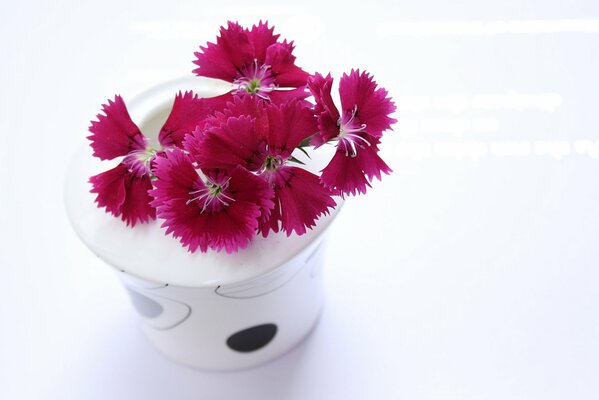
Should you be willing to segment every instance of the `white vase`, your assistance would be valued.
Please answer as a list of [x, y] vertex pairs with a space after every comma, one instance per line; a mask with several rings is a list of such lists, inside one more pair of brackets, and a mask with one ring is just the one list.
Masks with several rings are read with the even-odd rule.
[[[169, 358], [194, 367], [211, 370], [230, 370], [250, 367], [280, 356], [301, 341], [311, 330], [318, 319], [323, 301], [322, 267], [326, 232], [341, 204], [329, 215], [320, 219], [315, 228], [304, 235], [270, 234], [267, 239], [257, 235], [248, 248], [232, 254], [214, 252], [190, 254], [176, 239], [165, 235], [159, 220], [131, 228], [96, 206], [88, 181], [89, 177], [110, 168], [110, 162], [102, 162], [91, 156], [91, 148], [87, 146], [75, 156], [68, 173], [66, 189], [66, 205], [71, 224], [81, 239], [95, 254], [118, 272], [143, 323], [143, 330], [151, 342]], [[146, 136], [155, 137], [167, 115], [177, 90], [193, 90], [201, 96], [214, 96], [228, 89], [202, 78], [190, 77], [158, 86], [127, 102], [132, 118]], [[310, 168], [314, 170], [323, 168], [317, 157]]]

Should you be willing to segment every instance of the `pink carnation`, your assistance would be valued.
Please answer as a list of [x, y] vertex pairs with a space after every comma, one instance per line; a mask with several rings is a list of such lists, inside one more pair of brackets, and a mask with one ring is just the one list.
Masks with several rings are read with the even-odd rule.
[[331, 91], [333, 80], [329, 74], [325, 77], [317, 73], [309, 82], [309, 88], [315, 98], [319, 133], [312, 138], [312, 143], [317, 147], [332, 140], [337, 141], [337, 150], [332, 160], [322, 172], [321, 180], [330, 189], [343, 194], [365, 193], [373, 178], [381, 179], [381, 173], [389, 174], [391, 170], [378, 155], [378, 145], [385, 130], [390, 129], [391, 125], [397, 121], [389, 116], [397, 109], [385, 89], [377, 88], [377, 84], [368, 73], [353, 69], [349, 75], [345, 74], [341, 78], [339, 88], [342, 109], [341, 114], [331, 99]]
[[[295, 64], [295, 57], [292, 53], [294, 48], [293, 42], [278, 41], [279, 35], [274, 33], [274, 27], [268, 27], [267, 23], [261, 22], [250, 29], [243, 28], [237, 23], [229, 21], [226, 28], [222, 27], [215, 43], [208, 42], [206, 46], [201, 46], [199, 52], [195, 52], [196, 59], [192, 62], [199, 67], [193, 70], [196, 75], [224, 80], [237, 86], [234, 90], [222, 96], [226, 99], [230, 99], [232, 95], [250, 95], [277, 103], [281, 103], [296, 98], [305, 98], [308, 94], [304, 91], [309, 75]], [[279, 90], [285, 88], [293, 90]]]
[[205, 253], [210, 248], [219, 251], [223, 249], [228, 253], [246, 248], [255, 234], [262, 211], [273, 207], [273, 191], [263, 180], [239, 166], [228, 172], [214, 170], [201, 173], [197, 171], [189, 155], [175, 148], [156, 160], [156, 175], [155, 188], [149, 192], [156, 199], [151, 203], [157, 210], [158, 216], [164, 220], [162, 226], [167, 228], [166, 234], [171, 234], [193, 253], [198, 249]]
[[[131, 119], [122, 97], [117, 95], [114, 100], [110, 100], [101, 107], [104, 114], [97, 114], [97, 121], [92, 121], [89, 130], [91, 134], [89, 138], [94, 155], [102, 160], [110, 160], [121, 157], [121, 161], [115, 168], [91, 177], [89, 181], [92, 185], [91, 192], [97, 194], [95, 201], [108, 212], [118, 217], [133, 227], [138, 222], [147, 222], [155, 217], [155, 210], [149, 204], [152, 199], [147, 192], [151, 187], [152, 164], [162, 149], [154, 149], [149, 146], [149, 141]], [[164, 148], [181, 145], [183, 136], [205, 120], [214, 108], [214, 103], [209, 99], [201, 99], [189, 92], [183, 93], [179, 92], [176, 96], [170, 115], [158, 135], [160, 145]]]

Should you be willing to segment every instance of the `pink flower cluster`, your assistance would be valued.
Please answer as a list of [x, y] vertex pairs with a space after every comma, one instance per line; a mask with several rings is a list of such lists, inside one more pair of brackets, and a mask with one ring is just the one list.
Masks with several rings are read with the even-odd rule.
[[[340, 106], [335, 105], [332, 96], [333, 77], [316, 73], [311, 75], [295, 65], [293, 42], [281, 41], [273, 28], [262, 22], [248, 29], [230, 21], [226, 27], [222, 27], [215, 43], [208, 43], [195, 53], [196, 75], [232, 82], [233, 90], [220, 96], [202, 99], [190, 91], [176, 95], [170, 114], [158, 135], [159, 148], [150, 148], [148, 139], [131, 119], [123, 99], [118, 95], [106, 104], [89, 129], [93, 155], [103, 160], [119, 159], [118, 166], [90, 178], [97, 205], [132, 226], [158, 218], [163, 220], [162, 226], [192, 252], [212, 250], [234, 252], [247, 247], [255, 235], [281, 231], [300, 235], [315, 226], [317, 220], [336, 206], [335, 197], [365, 193], [372, 180], [392, 171], [378, 154], [381, 137], [397, 121], [390, 116], [396, 109], [386, 90], [378, 87], [370, 74], [354, 69], [339, 80]], [[294, 156], [298, 151], [306, 153], [325, 144], [336, 145], [335, 154], [319, 176], [303, 168], [303, 163]]]

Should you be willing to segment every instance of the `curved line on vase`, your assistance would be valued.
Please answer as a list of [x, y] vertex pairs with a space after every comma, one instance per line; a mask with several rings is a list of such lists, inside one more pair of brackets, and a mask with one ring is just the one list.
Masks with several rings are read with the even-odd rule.
[[181, 324], [187, 320], [190, 316], [192, 311], [190, 306], [187, 305], [182, 303], [178, 304], [184, 305], [187, 309], [187, 314], [179, 321], [172, 325], [164, 327], [159, 328], [147, 325], [153, 329], [164, 331], [162, 330], [168, 330], [173, 329]]
[[[306, 266], [305, 264], [296, 270], [290, 277], [286, 279], [275, 287], [265, 292], [255, 295], [250, 296], [236, 295], [233, 294], [231, 295], [220, 293], [218, 291], [222, 285], [217, 286], [214, 291], [214, 293], [222, 297], [234, 299], [249, 299], [256, 298], [270, 294], [279, 289], [286, 284], [296, 277]], [[243, 290], [239, 292], [243, 293]]]
[[321, 248], [324, 242], [321, 241], [316, 247], [310, 254], [305, 261], [305, 263], [308, 263], [318, 252]]
[[158, 327], [150, 325], [147, 321], [144, 321], [145, 325], [152, 329], [159, 330], [167, 330], [172, 329], [176, 327], [181, 324], [189, 318], [192, 312], [192, 309], [190, 305], [181, 302], [168, 297], [163, 296], [152, 293], [151, 297], [147, 294], [141, 293], [144, 295], [150, 297], [158, 298], [170, 302], [178, 304], [186, 308], [187, 312], [184, 317], [183, 317], [174, 324], [162, 327]]
[[[139, 285], [135, 285], [137, 288], [145, 290], [156, 290], [165, 288], [169, 286], [169, 284], [167, 283], [161, 284], [155, 283], [160, 286], [153, 286], [147, 287]], [[125, 270], [121, 269], [120, 272], [135, 280], [138, 280], [143, 281], [143, 279], [137, 277], [126, 272]]]

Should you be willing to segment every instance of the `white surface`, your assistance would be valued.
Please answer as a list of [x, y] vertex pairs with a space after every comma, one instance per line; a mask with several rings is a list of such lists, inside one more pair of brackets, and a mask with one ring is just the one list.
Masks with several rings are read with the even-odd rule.
[[[268, 0], [255, 3], [160, 3], [4, 2], [0, 4], [0, 110], [1, 159], [0, 220], [0, 399], [231, 399], [574, 399], [596, 399], [599, 395], [599, 251], [597, 91], [598, 7], [594, 1], [500, 2], [307, 2], [290, 6]], [[309, 70], [331, 68], [335, 75], [352, 67], [366, 67], [399, 100], [399, 130], [384, 140], [384, 152], [394, 172], [366, 196], [349, 202], [333, 228], [326, 271], [327, 301], [322, 319], [310, 339], [281, 359], [253, 370], [228, 374], [201, 373], [168, 362], [145, 341], [118, 278], [86, 249], [67, 224], [61, 192], [68, 159], [84, 140], [88, 124], [104, 101], [118, 91], [127, 99], [153, 84], [189, 73], [194, 49], [212, 38], [227, 17], [249, 23], [263, 17], [274, 21], [282, 35], [296, 40], [299, 63]]]

